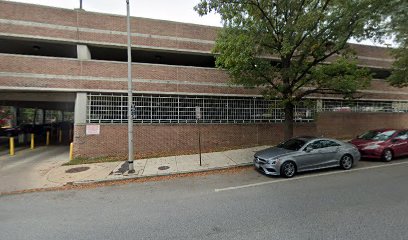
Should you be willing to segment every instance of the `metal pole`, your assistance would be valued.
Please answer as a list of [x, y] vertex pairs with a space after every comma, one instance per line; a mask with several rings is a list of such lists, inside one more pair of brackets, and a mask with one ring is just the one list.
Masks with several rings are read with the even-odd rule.
[[201, 146], [201, 133], [200, 120], [198, 119], [197, 121], [199, 133], [198, 132], [199, 148], [199, 161], [201, 167], [202, 165], [202, 161]]
[[133, 162], [134, 151], [133, 150], [133, 124], [132, 107], [133, 103], [132, 84], [132, 78], [131, 74], [132, 66], [131, 60], [132, 62], [131, 53], [131, 40], [130, 19], [130, 13], [129, 0], [126, 0], [127, 8], [127, 30], [128, 44], [127, 48], [128, 60], [128, 163], [129, 167], [128, 171], [129, 173], [133, 173], [135, 172]]
[[82, 0], [80, 0], [80, 9], [82, 9]]

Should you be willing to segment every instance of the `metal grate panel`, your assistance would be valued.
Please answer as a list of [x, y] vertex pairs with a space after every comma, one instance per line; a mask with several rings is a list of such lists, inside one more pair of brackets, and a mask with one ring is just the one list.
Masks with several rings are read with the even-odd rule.
[[359, 101], [355, 100], [351, 101], [339, 100], [322, 100], [322, 106], [321, 111], [354, 112], [408, 112], [408, 102], [386, 101]]
[[[133, 114], [135, 123], [174, 123], [179, 124], [194, 123], [197, 121], [195, 111], [197, 106], [201, 108], [201, 114], [202, 118], [200, 122], [213, 124], [226, 123], [248, 123], [271, 122], [282, 122], [284, 117], [283, 113], [283, 109], [279, 106], [279, 102], [275, 100], [266, 100], [261, 98], [210, 96], [161, 95], [135, 95], [133, 98]], [[87, 123], [127, 123], [127, 95], [121, 94], [89, 93], [87, 104]], [[294, 120], [300, 122], [308, 122], [313, 121], [315, 110], [314, 103], [313, 107], [300, 105], [296, 106], [295, 111]]]

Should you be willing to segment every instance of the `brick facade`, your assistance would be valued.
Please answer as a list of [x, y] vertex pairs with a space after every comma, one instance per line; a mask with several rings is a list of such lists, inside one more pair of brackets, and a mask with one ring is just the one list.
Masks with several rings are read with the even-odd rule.
[[408, 113], [361, 113], [339, 112], [325, 112], [323, 113], [319, 113], [316, 123], [318, 135], [340, 138], [353, 138], [365, 131], [372, 129], [387, 128], [394, 128], [401, 129], [408, 128]]
[[[73, 89], [93, 91], [107, 90], [114, 91], [123, 91], [127, 90], [127, 64], [120, 62], [114, 62], [90, 60], [83, 61], [63, 58], [22, 56], [6, 54], [0, 54], [0, 70], [3, 74], [0, 77], [0, 87], [19, 87], [65, 89]], [[141, 92], [184, 93], [217, 94], [227, 94], [260, 95], [260, 91], [257, 89], [242, 88], [229, 85], [229, 79], [227, 73], [218, 69], [177, 66], [160, 65], [156, 64], [142, 64], [134, 63], [132, 70], [134, 90]], [[373, 80], [369, 89], [362, 96], [367, 99], [381, 99], [408, 100], [408, 92], [404, 89], [392, 87], [382, 80]]]
[[[135, 151], [137, 158], [197, 153], [198, 148], [198, 129], [201, 128], [202, 136], [202, 152], [218, 151], [233, 148], [248, 147], [258, 145], [273, 145], [283, 140], [283, 123], [271, 123], [269, 124], [227, 124], [213, 125], [203, 124], [199, 126], [195, 124], [183, 125], [149, 125], [139, 124], [134, 126]], [[295, 124], [294, 135], [312, 135], [346, 139], [350, 139], [370, 129], [383, 128], [406, 128], [408, 124], [408, 113], [364, 113], [326, 112], [320, 113], [315, 123], [309, 123]], [[74, 156], [79, 157], [88, 157], [113, 156], [125, 159], [127, 155], [127, 124], [115, 125], [107, 124], [101, 126], [100, 135], [85, 135], [85, 125], [75, 126], [74, 147]]]
[[[126, 45], [126, 21], [125, 16], [113, 15], [90, 12], [82, 10], [71, 10], [27, 4], [0, 1], [0, 20], [5, 20], [0, 23], [0, 32], [4, 35], [20, 36], [25, 38], [54, 39], [61, 41], [86, 44], [90, 43], [104, 45]], [[132, 17], [131, 22], [133, 36], [132, 43], [136, 46], [147, 48], [160, 48], [187, 51], [194, 51], [210, 53], [218, 32], [220, 28], [200, 25], [158, 20]], [[382, 68], [389, 67], [392, 59], [387, 49], [357, 45], [351, 45], [359, 56], [366, 57], [359, 60], [362, 65], [375, 66]]]
[[[5, 1], [0, 1], [0, 38], [57, 43], [63, 43], [73, 46], [79, 44], [97, 47], [126, 48], [126, 20], [124, 16], [96, 13], [79, 10], [71, 10]], [[0, 53], [0, 90], [59, 92], [125, 92], [127, 88], [127, 64], [123, 62], [88, 60], [69, 58], [5, 54]], [[227, 95], [260, 96], [260, 89], [251, 89], [229, 85], [229, 78], [225, 71], [209, 68], [134, 63], [132, 71], [133, 87], [136, 92], [147, 93], [206, 95]], [[132, 17], [131, 22], [132, 28], [132, 44], [135, 49], [161, 50], [167, 52], [195, 53], [210, 56], [219, 28], [199, 25]], [[404, 127], [408, 125], [408, 115], [396, 113], [345, 113], [320, 113], [315, 123], [295, 124], [295, 135], [323, 135], [331, 137], [350, 138], [365, 130], [379, 126], [390, 127]], [[173, 125], [147, 124], [137, 124], [135, 128], [135, 151], [138, 157], [143, 157], [193, 153], [197, 152], [197, 126], [193, 124]], [[232, 148], [274, 144], [283, 139], [283, 127], [279, 122], [270, 124], [204, 124], [200, 126], [203, 133], [203, 152]], [[95, 157], [106, 156], [125, 157], [127, 153], [127, 124], [107, 124], [101, 126], [101, 134], [97, 136], [85, 136], [85, 125], [76, 125], [74, 141], [75, 157]], [[393, 61], [388, 49], [369, 46], [351, 45], [359, 57], [359, 65], [379, 69], [388, 69]], [[390, 87], [384, 80], [373, 80], [370, 88], [362, 92], [362, 99], [408, 100], [408, 90]]]
[[[197, 153], [198, 147], [198, 132], [200, 127], [202, 135], [202, 151], [207, 152], [216, 151], [233, 148], [272, 144], [279, 142], [283, 137], [283, 131], [282, 124], [206, 124], [200, 124], [199, 126], [195, 124], [173, 125], [151, 125], [139, 124], [134, 126], [135, 153], [137, 158]], [[126, 158], [127, 154], [127, 124], [107, 124], [101, 126], [100, 135], [85, 135], [86, 126], [82, 125], [75, 126], [74, 147], [74, 157], [109, 157]], [[316, 128], [315, 124], [297, 124], [295, 127], [295, 133], [299, 135], [310, 135]]]

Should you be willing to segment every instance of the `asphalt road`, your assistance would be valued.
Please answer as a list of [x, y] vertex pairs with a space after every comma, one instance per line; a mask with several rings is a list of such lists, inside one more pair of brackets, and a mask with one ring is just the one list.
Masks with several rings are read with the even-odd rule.
[[408, 239], [408, 160], [398, 160], [388, 164], [379, 163], [373, 168], [350, 171], [332, 170], [303, 174], [290, 180], [266, 177], [251, 169], [235, 173], [183, 178], [159, 182], [139, 183], [93, 189], [35, 193], [5, 196], [0, 196], [0, 236], [1, 240], [16, 239], [214, 239], [389, 239]]

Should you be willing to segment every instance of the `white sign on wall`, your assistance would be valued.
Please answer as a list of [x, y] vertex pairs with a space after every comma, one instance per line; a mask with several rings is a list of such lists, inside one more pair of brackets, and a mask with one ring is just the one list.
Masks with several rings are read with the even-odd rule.
[[86, 135], [99, 135], [100, 133], [100, 125], [86, 125]]
[[201, 119], [201, 107], [197, 106], [195, 107], [196, 119]]

